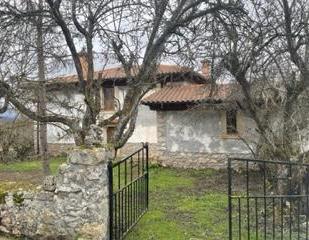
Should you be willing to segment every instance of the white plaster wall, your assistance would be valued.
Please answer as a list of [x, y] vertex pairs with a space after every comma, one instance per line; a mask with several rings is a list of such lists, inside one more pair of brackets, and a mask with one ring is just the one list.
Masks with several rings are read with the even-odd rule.
[[[225, 112], [213, 110], [205, 110], [201, 111], [195, 110], [190, 110], [186, 111], [171, 111], [165, 112], [166, 116], [166, 141], [165, 139], [167, 150], [173, 152], [196, 152], [203, 153], [201, 152], [214, 153], [248, 153], [250, 152], [246, 145], [239, 139], [227, 136], [225, 132], [225, 120], [224, 116]], [[242, 117], [241, 127], [242, 134], [249, 136], [249, 132], [254, 130], [253, 122], [249, 119], [245, 117]]]
[[[156, 112], [151, 110], [147, 107], [143, 105], [140, 105], [134, 133], [128, 141], [130, 143], [138, 143], [142, 142], [157, 143], [157, 121]], [[53, 143], [74, 144], [74, 140], [72, 136], [67, 136], [65, 132], [60, 128], [67, 128], [59, 123], [58, 125], [62, 127], [58, 127], [52, 124], [48, 124], [48, 143]], [[56, 97], [62, 100], [66, 99], [67, 100], [75, 104], [76, 104], [77, 108], [81, 108], [82, 111], [84, 107], [84, 96], [74, 89], [69, 91], [62, 91], [52, 92]], [[82, 115], [78, 110], [68, 111], [56, 105], [52, 105], [48, 107], [56, 113], [60, 113], [66, 115], [70, 115], [76, 117], [81, 117]], [[124, 101], [125, 95], [127, 91], [127, 87], [115, 87], [115, 96], [119, 101], [122, 108]], [[106, 112], [102, 111], [100, 117], [105, 119], [109, 117], [113, 114], [113, 111]], [[152, 91], [147, 94], [147, 95], [152, 93]]]
[[[58, 114], [61, 114], [74, 117], [75, 118], [81, 118], [82, 116], [82, 112], [84, 111], [85, 107], [84, 100], [84, 96], [77, 91], [73, 89], [72, 90], [66, 91], [56, 91], [52, 93], [54, 97], [60, 101], [65, 101], [69, 102], [74, 105], [74, 109], [69, 110], [62, 107], [55, 103], [48, 106], [48, 109]], [[47, 127], [47, 133], [48, 143], [57, 143], [70, 144], [74, 144], [74, 140], [72, 136], [66, 134], [66, 132], [62, 129], [68, 129], [65, 125], [56, 123], [58, 124], [48, 124]]]
[[148, 106], [140, 105], [136, 123], [135, 129], [133, 134], [128, 141], [130, 143], [137, 143], [144, 142], [153, 143], [157, 143], [157, 122], [156, 111], [151, 111]]
[[[140, 142], [156, 143], [158, 142], [157, 131], [157, 113], [156, 111], [152, 111], [149, 107], [141, 104], [140, 106], [139, 106], [137, 119], [135, 129], [132, 136], [128, 139], [128, 143], [142, 143]], [[150, 95], [157, 90], [153, 89], [148, 92], [144, 97], [146, 97]], [[126, 92], [125, 88], [122, 89], [123, 93], [123, 98]], [[123, 103], [124, 98], [122, 100]]]

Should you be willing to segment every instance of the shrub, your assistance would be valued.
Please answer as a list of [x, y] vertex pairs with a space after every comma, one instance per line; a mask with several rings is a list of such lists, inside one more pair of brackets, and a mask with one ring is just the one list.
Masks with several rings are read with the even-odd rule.
[[12, 122], [2, 122], [0, 125], [0, 162], [10, 162], [16, 160], [22, 160], [26, 158], [32, 154], [34, 146], [33, 145], [33, 132], [32, 123], [28, 121], [16, 121]]

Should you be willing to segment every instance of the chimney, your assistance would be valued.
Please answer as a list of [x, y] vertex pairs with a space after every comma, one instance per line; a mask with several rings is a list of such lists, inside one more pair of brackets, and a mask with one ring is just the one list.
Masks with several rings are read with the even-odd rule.
[[80, 53], [79, 51], [79, 59], [81, 64], [82, 70], [82, 72], [84, 80], [87, 78], [88, 68], [87, 54], [85, 50], [86, 49], [82, 49]]
[[202, 66], [201, 71], [203, 75], [207, 78], [211, 77], [210, 76], [210, 70], [211, 72], [210, 65], [210, 61], [205, 59], [206, 60], [202, 60], [201, 62]]

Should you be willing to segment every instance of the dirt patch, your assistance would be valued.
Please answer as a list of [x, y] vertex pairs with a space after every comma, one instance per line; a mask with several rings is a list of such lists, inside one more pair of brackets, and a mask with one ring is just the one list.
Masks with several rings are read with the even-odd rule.
[[0, 181], [13, 182], [21, 182], [19, 181], [27, 182], [33, 184], [41, 184], [44, 177], [43, 173], [39, 171], [35, 171], [19, 172], [13, 172], [7, 171], [5, 172], [0, 172]]
[[[190, 188], [177, 188], [178, 191], [183, 192], [191, 193], [198, 196], [203, 195], [209, 192], [216, 192], [227, 193], [228, 189], [228, 174], [227, 170], [214, 170], [210, 172], [208, 171], [199, 171], [197, 175], [196, 172], [192, 172], [193, 176], [190, 172], [186, 176], [194, 178], [194, 185]], [[246, 185], [247, 175], [244, 173], [236, 173], [234, 172], [232, 176], [232, 188], [233, 192], [244, 192], [246, 189]], [[250, 191], [257, 191], [261, 188], [262, 180], [262, 175], [258, 172], [249, 172], [249, 183]]]

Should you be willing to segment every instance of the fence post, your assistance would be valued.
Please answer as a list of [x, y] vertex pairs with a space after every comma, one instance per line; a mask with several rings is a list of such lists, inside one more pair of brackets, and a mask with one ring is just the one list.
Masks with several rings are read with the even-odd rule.
[[108, 172], [109, 196], [109, 240], [113, 240], [113, 165], [112, 161], [109, 161], [107, 166], [108, 168]]

